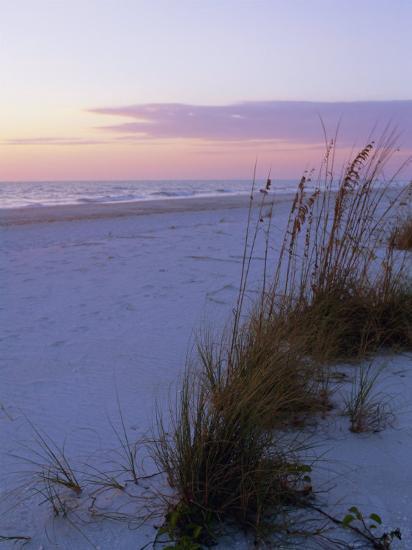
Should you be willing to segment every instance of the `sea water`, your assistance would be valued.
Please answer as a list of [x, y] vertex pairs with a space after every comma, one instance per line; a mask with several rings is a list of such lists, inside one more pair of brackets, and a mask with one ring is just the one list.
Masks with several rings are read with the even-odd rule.
[[[49, 181], [27, 182], [0, 182], [0, 208], [33, 207], [90, 203], [108, 203], [192, 197], [249, 194], [251, 189], [251, 182], [244, 180], [159, 180], [147, 181], [141, 180], [139, 181], [61, 181], [57, 182]], [[294, 191], [296, 187], [296, 180], [278, 180], [272, 182], [272, 190], [281, 193], [289, 193]], [[257, 182], [256, 189], [264, 185], [264, 182]]]

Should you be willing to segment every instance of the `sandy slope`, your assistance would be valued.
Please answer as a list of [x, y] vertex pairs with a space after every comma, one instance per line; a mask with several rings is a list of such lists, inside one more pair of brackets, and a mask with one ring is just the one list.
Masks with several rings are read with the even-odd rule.
[[[67, 454], [80, 463], [103, 460], [105, 450], [118, 446], [108, 418], [118, 424], [116, 387], [127, 427], [136, 437], [146, 432], [152, 422], [154, 401], [165, 404], [170, 387], [182, 371], [194, 330], [206, 320], [215, 327], [222, 326], [233, 306], [239, 277], [243, 235], [246, 216], [245, 198], [225, 198], [219, 199], [186, 199], [153, 204], [124, 204], [1, 211], [0, 272], [0, 347], [0, 534], [27, 534], [34, 538], [29, 548], [64, 548], [88, 548], [91, 544], [69, 522], [62, 519], [53, 520], [47, 506], [33, 506], [28, 499], [11, 510], [23, 493], [6, 498], [6, 492], [22, 482], [21, 468], [30, 469], [12, 456], [26, 454], [23, 444], [32, 445], [33, 433], [25, 417], [61, 444], [65, 442]], [[412, 508], [412, 474], [409, 465], [412, 454], [412, 363], [410, 355], [391, 359], [387, 358], [389, 382], [399, 420], [396, 428], [377, 435], [361, 437], [348, 433], [346, 421], [336, 413], [321, 428], [327, 435], [328, 463], [316, 475], [321, 485], [337, 481], [329, 496], [332, 503], [345, 498], [343, 505], [365, 504], [365, 511], [380, 512], [389, 526], [400, 527], [404, 535], [404, 548], [412, 547], [409, 512]], [[150, 541], [155, 533], [151, 525], [131, 531], [125, 524], [102, 521], [82, 524], [81, 530], [99, 549], [136, 548]], [[284, 226], [289, 205], [284, 196], [275, 209], [274, 230]], [[251, 279], [257, 282], [261, 258], [258, 251]]]

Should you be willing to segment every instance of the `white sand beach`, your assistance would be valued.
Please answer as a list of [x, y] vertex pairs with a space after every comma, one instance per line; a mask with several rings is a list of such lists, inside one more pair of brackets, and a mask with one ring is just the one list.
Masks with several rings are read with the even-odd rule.
[[[104, 464], [108, 451], [119, 446], [110, 422], [119, 427], [117, 393], [128, 432], [137, 438], [147, 433], [153, 424], [155, 402], [165, 407], [170, 390], [182, 372], [197, 329], [202, 326], [222, 327], [229, 317], [235, 301], [239, 280], [248, 197], [223, 197], [0, 210], [0, 521], [0, 534], [32, 537], [26, 548], [98, 548], [102, 550], [139, 548], [153, 540], [158, 519], [139, 526], [78, 514], [80, 520], [57, 517], [26, 490], [33, 466], [16, 457], [26, 456], [35, 438], [30, 422], [60, 445], [82, 473], [86, 463]], [[320, 442], [317, 451], [324, 458], [313, 475], [315, 490], [330, 489], [319, 497], [333, 511], [355, 505], [366, 512], [377, 512], [389, 528], [400, 528], [403, 538], [393, 548], [412, 549], [412, 471], [409, 464], [412, 453], [412, 355], [377, 357], [376, 361], [387, 364], [383, 389], [390, 395], [397, 422], [381, 433], [358, 435], [351, 433], [338, 405], [320, 425], [314, 437]], [[283, 231], [290, 206], [290, 197], [283, 195], [274, 203], [274, 236]], [[258, 249], [250, 280], [258, 285], [262, 259]], [[104, 494], [106, 509], [118, 506], [115, 495]], [[235, 545], [247, 547], [241, 536]]]

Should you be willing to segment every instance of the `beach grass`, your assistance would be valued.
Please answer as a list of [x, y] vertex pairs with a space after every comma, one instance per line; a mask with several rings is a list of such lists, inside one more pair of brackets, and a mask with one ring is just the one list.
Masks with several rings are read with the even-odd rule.
[[[276, 514], [286, 506], [298, 505], [311, 493], [310, 467], [299, 462], [298, 455], [304, 444], [296, 438], [282, 437], [277, 431], [265, 429], [262, 425], [261, 415], [265, 416], [268, 403], [252, 403], [248, 385], [237, 386], [237, 399], [223, 400], [216, 404], [216, 391], [202, 375], [193, 371], [186, 371], [178, 396], [178, 403], [165, 423], [163, 418], [158, 417], [154, 458], [159, 468], [166, 472], [168, 482], [174, 493], [168, 498], [163, 532], [182, 545], [184, 540], [204, 544], [209, 544], [216, 541], [217, 535], [224, 526], [235, 525], [245, 530], [252, 530], [255, 536], [274, 525]], [[235, 389], [229, 379], [221, 377], [218, 381], [220, 396]], [[271, 402], [271, 413], [278, 406], [280, 411], [283, 403]]]
[[412, 298], [411, 286], [406, 267], [407, 257], [395, 252], [393, 240], [385, 247], [389, 213], [397, 209], [410, 186], [389, 197], [389, 191], [396, 175], [388, 179], [383, 176], [385, 166], [393, 154], [394, 136], [390, 134], [382, 137], [379, 143], [371, 142], [361, 150], [345, 168], [342, 175], [336, 179], [333, 172], [335, 146], [333, 142], [329, 145], [315, 184], [315, 191], [306, 191], [307, 183], [312, 182], [313, 174], [305, 175], [300, 181], [291, 210], [274, 278], [266, 296], [266, 309], [262, 315], [269, 322], [273, 319], [290, 326], [301, 326], [306, 351], [318, 360], [328, 361], [361, 358], [381, 348], [411, 348]]
[[379, 432], [386, 428], [393, 420], [393, 416], [388, 397], [376, 389], [376, 387], [382, 373], [382, 369], [376, 369], [372, 363], [368, 365], [359, 367], [355, 375], [355, 379], [351, 387], [351, 391], [345, 400], [345, 414], [350, 418], [350, 427], [351, 431], [356, 433], [371, 432]]
[[[252, 184], [237, 302], [229, 330], [215, 339], [204, 330], [198, 343], [194, 369], [186, 371], [178, 396], [178, 404], [166, 422], [160, 415], [157, 419], [155, 462], [165, 471], [174, 494], [167, 502], [163, 531], [176, 541], [212, 542], [214, 525], [233, 522], [242, 529], [251, 528], [258, 534], [267, 517], [271, 516], [273, 532], [277, 510], [288, 505], [303, 505], [302, 496], [310, 493], [306, 465], [299, 462], [299, 449], [283, 442], [282, 433], [293, 428], [298, 441], [304, 432], [304, 421], [307, 416], [327, 412], [331, 405], [330, 365], [342, 360], [361, 359], [382, 348], [411, 349], [412, 293], [404, 256], [399, 256], [392, 238], [387, 245], [387, 214], [397, 208], [407, 190], [403, 189], [388, 199], [388, 192], [397, 174], [386, 180], [383, 170], [394, 154], [396, 136], [389, 131], [377, 142], [371, 141], [349, 161], [337, 178], [334, 172], [336, 145], [334, 140], [328, 143], [319, 171], [306, 172], [298, 184], [274, 272], [269, 272], [270, 238], [273, 210], [269, 200], [271, 182], [269, 177], [256, 202], [256, 180]], [[353, 431], [376, 431], [386, 425], [389, 412], [373, 392], [378, 377], [361, 369], [355, 379], [346, 407]], [[263, 286], [247, 310], [249, 272], [258, 240], [263, 233], [264, 243]], [[262, 215], [269, 203], [269, 216]]]

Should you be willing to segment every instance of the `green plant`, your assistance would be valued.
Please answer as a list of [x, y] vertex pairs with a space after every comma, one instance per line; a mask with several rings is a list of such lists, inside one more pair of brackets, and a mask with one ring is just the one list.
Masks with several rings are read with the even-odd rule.
[[[379, 550], [390, 550], [392, 542], [396, 539], [401, 540], [402, 536], [401, 532], [399, 528], [393, 529], [388, 532], [382, 532], [382, 518], [376, 513], [371, 513], [367, 517], [355, 506], [350, 507], [345, 515], [342, 519], [337, 518], [315, 505], [309, 503], [308, 507], [317, 512], [333, 524], [348, 530], [352, 532], [356, 537], [361, 539], [369, 545], [367, 546]], [[350, 547], [344, 543], [341, 545], [345, 548]]]
[[200, 550], [202, 547], [201, 542], [207, 539], [213, 541], [211, 521], [212, 519], [211, 514], [206, 514], [202, 517], [202, 521], [198, 523], [193, 523], [193, 511], [184, 504], [179, 504], [166, 514], [164, 526], [159, 529], [158, 536], [166, 535], [174, 542], [173, 546], [168, 545], [165, 549], [175, 548], [182, 550]]
[[348, 512], [342, 520], [342, 525], [346, 528], [352, 528], [369, 540], [373, 547], [378, 550], [388, 550], [395, 539], [401, 540], [402, 537], [399, 528], [377, 535], [376, 532], [382, 524], [382, 519], [378, 514], [372, 513], [367, 517], [355, 506], [348, 508]]

